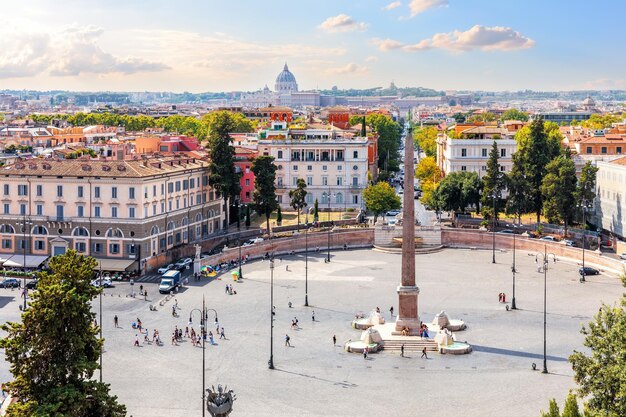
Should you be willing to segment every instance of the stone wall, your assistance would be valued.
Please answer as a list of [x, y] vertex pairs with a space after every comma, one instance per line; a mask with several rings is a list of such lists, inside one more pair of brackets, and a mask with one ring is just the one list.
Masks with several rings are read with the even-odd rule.
[[[475, 230], [444, 228], [442, 231], [442, 243], [448, 247], [457, 248], [468, 248], [491, 249], [493, 236], [491, 232]], [[553, 253], [558, 257], [576, 260], [580, 265], [582, 262], [582, 248], [569, 247], [559, 243], [554, 243], [516, 235], [515, 240], [515, 244], [516, 250], [530, 252], [534, 253], [539, 252], [543, 252], [546, 246], [549, 253]], [[586, 266], [592, 266], [618, 273], [622, 272], [625, 266], [620, 260], [604, 256], [596, 251], [585, 250], [585, 262]], [[496, 250], [513, 248], [513, 234], [501, 234], [495, 233], [495, 242]]]
[[[375, 244], [382, 246], [393, 246], [392, 239], [402, 237], [402, 225], [379, 225], [375, 227]], [[415, 226], [415, 236], [422, 239], [422, 245], [437, 246], [442, 244], [441, 231], [441, 226]]]
[[[321, 253], [328, 249], [328, 234], [324, 232], [310, 232], [306, 238], [303, 232], [296, 236], [289, 238], [283, 238], [267, 240], [259, 244], [241, 247], [241, 251], [242, 257], [248, 255], [252, 259], [262, 258], [266, 253], [273, 253], [278, 256], [288, 254], [292, 252], [301, 253], [305, 251], [307, 238], [308, 244], [309, 252], [314, 252], [318, 247]], [[374, 230], [370, 228], [362, 228], [358, 229], [337, 229], [330, 233], [330, 244], [331, 250], [338, 250], [343, 249], [345, 243], [349, 249], [358, 248], [365, 248], [372, 247], [374, 242]], [[237, 260], [239, 255], [239, 247], [225, 248], [222, 253], [204, 258], [201, 262], [202, 265], [212, 265], [233, 260]]]

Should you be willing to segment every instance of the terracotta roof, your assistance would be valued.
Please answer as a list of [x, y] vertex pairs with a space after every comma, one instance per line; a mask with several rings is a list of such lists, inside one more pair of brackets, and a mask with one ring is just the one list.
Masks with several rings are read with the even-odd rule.
[[600, 136], [594, 136], [580, 139], [580, 143], [585, 144], [591, 144], [595, 143], [606, 144], [612, 144], [622, 142], [626, 142], [626, 136], [622, 135], [616, 135], [612, 135]]
[[611, 161], [610, 163], [621, 165], [622, 165], [626, 166], [626, 157], [621, 157], [621, 158]]
[[0, 173], [6, 175], [35, 176], [104, 177], [123, 177], [128, 178], [147, 177], [169, 173], [183, 172], [189, 169], [207, 167], [208, 163], [190, 158], [151, 158], [144, 160], [110, 161], [86, 160], [21, 160], [0, 169]]

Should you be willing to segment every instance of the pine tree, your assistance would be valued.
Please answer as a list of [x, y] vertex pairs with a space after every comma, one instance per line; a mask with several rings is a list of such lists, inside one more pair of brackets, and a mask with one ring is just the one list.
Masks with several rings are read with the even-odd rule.
[[507, 186], [508, 194], [506, 204], [506, 212], [509, 214], [514, 214], [521, 222], [521, 216], [532, 209], [531, 203], [528, 198], [530, 186], [524, 174], [524, 170], [521, 161], [520, 154], [516, 153], [512, 156], [513, 164], [511, 171], [505, 178]]
[[307, 206], [306, 200], [306, 196], [308, 193], [306, 190], [307, 185], [304, 179], [298, 177], [297, 182], [297, 188], [289, 191], [289, 197], [291, 198], [290, 205], [293, 209], [297, 211], [298, 231], [300, 224], [300, 214], [301, 210]]
[[361, 132], [361, 137], [365, 137], [367, 136], [366, 131], [366, 118], [364, 115], [362, 119]]
[[94, 372], [99, 368], [98, 359], [104, 343], [97, 337], [99, 328], [93, 325], [95, 316], [91, 309], [91, 302], [101, 290], [91, 285], [96, 263], [95, 259], [81, 255], [70, 249], [66, 254], [53, 257], [49, 264], [52, 272], [40, 272], [37, 290], [32, 294], [28, 309], [22, 313], [22, 321], [5, 323], [1, 328], [8, 334], [0, 342], [0, 347], [4, 349], [14, 380], [4, 384], [4, 388], [19, 400], [8, 408], [8, 417], [36, 416], [90, 416], [119, 417], [127, 415], [125, 407], [117, 402], [117, 397], [109, 395], [109, 385], [93, 380]]
[[[494, 140], [487, 164], [487, 170], [485, 175], [482, 179], [483, 187], [481, 201], [483, 206], [482, 209], [485, 218], [494, 218], [497, 220], [499, 209], [497, 202], [501, 197], [504, 186], [504, 174], [500, 171], [499, 156], [499, 151], [496, 140]], [[495, 214], [494, 211], [494, 205], [495, 207]]]
[[271, 215], [278, 207], [276, 193], [275, 180], [277, 167], [274, 164], [274, 158], [270, 156], [260, 156], [253, 161], [252, 170], [255, 175], [255, 190], [253, 194], [253, 198], [256, 212], [261, 216], [265, 216], [267, 225], [267, 232], [270, 236], [270, 224], [269, 220]]
[[567, 236], [568, 227], [572, 222], [577, 209], [576, 198], [575, 199], [577, 181], [575, 165], [568, 153], [566, 153], [551, 161], [546, 167], [547, 172], [542, 183], [541, 189], [544, 206], [544, 213], [550, 223], [554, 223], [563, 222], [565, 235]]
[[278, 205], [277, 210], [277, 224], [280, 226], [282, 222], [282, 214], [280, 205]]
[[547, 413], [544, 413], [542, 410], [541, 417], [561, 417], [558, 405], [555, 399], [551, 399], [549, 403], [549, 409]]
[[250, 227], [251, 223], [250, 210], [250, 206], [248, 205], [246, 205], [246, 212], [245, 225], [247, 230]]
[[566, 399], [561, 417], [583, 417], [580, 413], [577, 400], [575, 394], [569, 393]]
[[315, 199], [314, 206], [314, 212], [313, 217], [314, 215], [314, 220], [315, 222], [319, 221], [319, 212], [318, 203], [318, 199]]

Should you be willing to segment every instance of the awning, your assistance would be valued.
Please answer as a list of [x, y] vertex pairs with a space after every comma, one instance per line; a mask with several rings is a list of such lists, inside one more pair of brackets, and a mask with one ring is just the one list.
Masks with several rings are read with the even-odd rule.
[[25, 255], [27, 256], [17, 254], [12, 256], [8, 260], [15, 264], [19, 264], [15, 267], [21, 267], [25, 266], [27, 268], [38, 268], [42, 264], [48, 259], [47, 255], [42, 256], [38, 255]]
[[100, 267], [103, 271], [122, 272], [126, 271], [129, 266], [136, 262], [134, 259], [113, 259], [99, 258], [95, 258], [97, 262], [95, 269], [99, 271]]

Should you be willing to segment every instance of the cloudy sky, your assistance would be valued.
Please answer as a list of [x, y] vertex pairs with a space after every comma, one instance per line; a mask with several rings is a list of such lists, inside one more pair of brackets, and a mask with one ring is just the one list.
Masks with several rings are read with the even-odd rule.
[[0, 27], [0, 89], [10, 88], [133, 91], [212, 91], [257, 90], [266, 84], [272, 88], [277, 75], [286, 61], [303, 89], [328, 88], [357, 88], [387, 86], [392, 80], [399, 86], [420, 86], [442, 89], [517, 90], [522, 89], [553, 90], [626, 88], [626, 37], [621, 19], [626, 15], [626, 2], [622, 0], [418, 0], [241, 0], [229, 1], [207, 0], [36, 0], [20, 1], [4, 0], [1, 4], [3, 18]]

